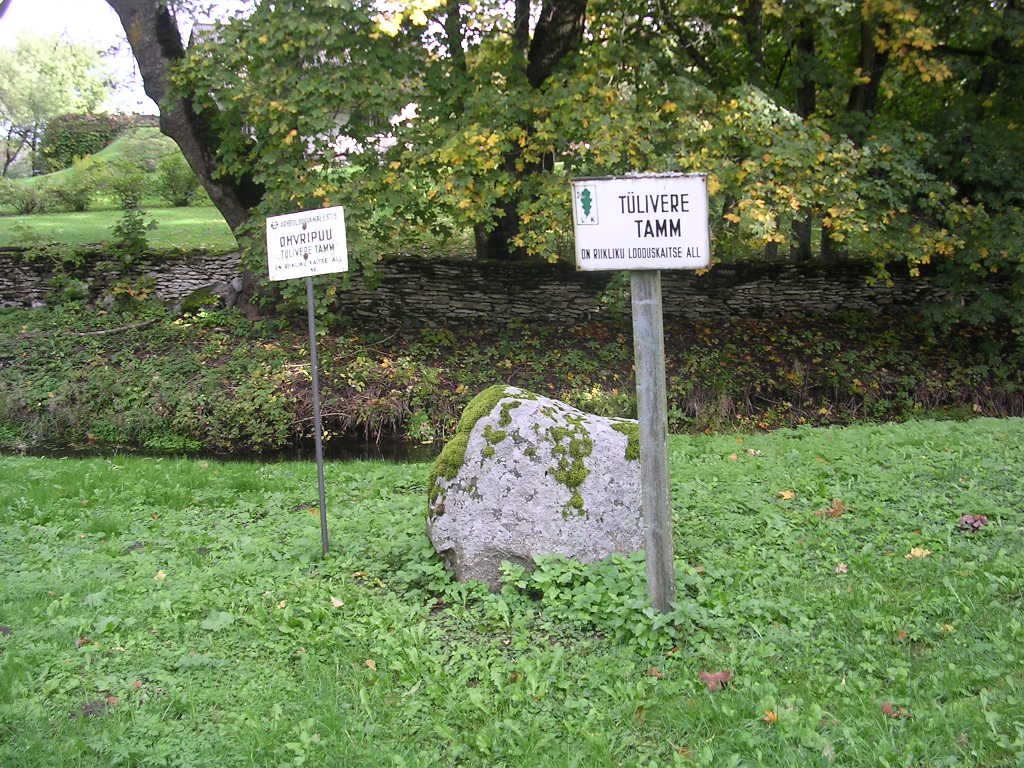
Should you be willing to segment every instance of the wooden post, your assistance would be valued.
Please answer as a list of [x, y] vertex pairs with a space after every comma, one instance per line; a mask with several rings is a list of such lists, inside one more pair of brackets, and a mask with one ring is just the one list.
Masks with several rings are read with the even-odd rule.
[[641, 486], [641, 499], [645, 533], [646, 569], [649, 596], [655, 609], [663, 613], [669, 611], [676, 595], [676, 583], [673, 554], [671, 506], [667, 454], [667, 408], [662, 300], [660, 271], [631, 271], [632, 313], [634, 337], [634, 352], [640, 440]]

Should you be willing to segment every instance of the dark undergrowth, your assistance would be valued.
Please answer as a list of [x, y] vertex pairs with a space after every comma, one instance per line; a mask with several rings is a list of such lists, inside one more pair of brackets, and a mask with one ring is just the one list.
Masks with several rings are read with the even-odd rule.
[[[126, 314], [79, 307], [0, 311], [0, 450], [11, 452], [58, 450], [126, 450], [168, 454], [264, 455], [308, 443], [312, 433], [311, 381], [305, 324], [280, 319], [252, 321], [233, 311], [202, 312], [173, 320], [158, 306], [141, 306]], [[669, 427], [674, 433], [767, 430], [785, 426], [904, 420], [920, 417], [1024, 416], [1023, 355], [1017, 340], [971, 329], [932, 334], [913, 320], [848, 315], [828, 318], [749, 319], [666, 325]], [[324, 421], [328, 445], [355, 440], [373, 442], [398, 438], [414, 443], [437, 443], [451, 434], [462, 407], [481, 389], [495, 383], [509, 383], [555, 397], [602, 415], [631, 416], [636, 412], [629, 319], [610, 319], [572, 326], [499, 322], [487, 327], [380, 330], [337, 323], [322, 332], [319, 340]]]

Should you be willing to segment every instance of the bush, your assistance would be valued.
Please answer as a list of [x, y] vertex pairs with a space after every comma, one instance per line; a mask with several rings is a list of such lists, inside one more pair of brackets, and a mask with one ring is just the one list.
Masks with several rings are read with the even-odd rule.
[[104, 172], [103, 187], [115, 200], [122, 210], [141, 208], [143, 199], [149, 195], [152, 190], [151, 178], [142, 167], [129, 161], [122, 161], [106, 164]]
[[181, 154], [169, 154], [160, 160], [157, 166], [156, 189], [159, 196], [175, 207], [184, 207], [190, 205], [197, 197], [201, 189], [199, 180]]
[[5, 179], [0, 179], [0, 198], [13, 208], [18, 215], [28, 215], [46, 212], [51, 206], [52, 199], [48, 190], [37, 183], [20, 183]]
[[74, 171], [55, 184], [50, 188], [55, 204], [63, 209], [78, 212], [87, 210], [99, 188], [101, 172], [99, 165], [90, 158], [76, 160], [73, 167]]

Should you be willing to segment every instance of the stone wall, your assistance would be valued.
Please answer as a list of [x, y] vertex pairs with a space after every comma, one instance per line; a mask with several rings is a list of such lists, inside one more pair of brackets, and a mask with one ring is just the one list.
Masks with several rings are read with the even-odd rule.
[[[371, 280], [355, 274], [349, 289], [338, 293], [342, 313], [360, 320], [421, 325], [484, 322], [500, 319], [581, 321], [607, 314], [615, 303], [628, 307], [628, 281], [613, 281], [613, 273], [578, 273], [569, 266], [527, 262], [501, 263], [459, 259], [429, 259], [407, 256], [389, 258], [379, 264]], [[827, 265], [767, 264], [717, 265], [704, 275], [682, 271], [662, 273], [665, 316], [674, 319], [811, 314], [827, 314], [841, 309], [896, 314], [931, 300], [942, 300], [943, 294], [931, 278], [894, 277], [891, 285], [870, 282], [870, 267], [853, 262]], [[88, 281], [93, 295], [99, 295], [114, 282], [146, 274], [154, 279], [156, 297], [171, 305], [197, 290], [211, 287], [214, 293], [234, 295], [240, 270], [238, 254], [214, 255], [196, 253], [166, 257], [151, 257], [141, 260], [129, 275], [98, 259], [75, 274]], [[45, 301], [53, 279], [44, 267], [26, 261], [19, 251], [0, 251], [0, 307], [27, 306]]]

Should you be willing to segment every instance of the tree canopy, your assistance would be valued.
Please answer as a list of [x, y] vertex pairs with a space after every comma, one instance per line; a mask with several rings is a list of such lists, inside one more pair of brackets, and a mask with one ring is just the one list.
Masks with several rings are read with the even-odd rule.
[[69, 112], [86, 112], [95, 110], [105, 99], [107, 91], [102, 74], [101, 60], [97, 51], [86, 46], [71, 43], [59, 38], [24, 35], [19, 37], [13, 48], [0, 48], [0, 129], [3, 133], [4, 151], [2, 175], [6, 176], [11, 165], [25, 149], [36, 150], [43, 129], [50, 118]]
[[[492, 258], [527, 254], [553, 260], [568, 256], [571, 233], [568, 178], [635, 171], [701, 171], [710, 174], [715, 259], [854, 258], [873, 260], [883, 278], [890, 263], [906, 263], [912, 273], [937, 262], [951, 275], [999, 274], [1020, 299], [1024, 188], [1020, 160], [1024, 146], [1024, 12], [1018, 0], [522, 0], [516, 2], [425, 0], [382, 6], [367, 0], [280, 0], [258, 3], [249, 16], [228, 22], [170, 61], [175, 87], [209, 138], [213, 179], [251, 181], [262, 212], [271, 213], [338, 203], [346, 205], [354, 234], [380, 250], [401, 249], [411, 229], [474, 233], [478, 254]], [[158, 0], [108, 0], [112, 6], [159, 6]]]

